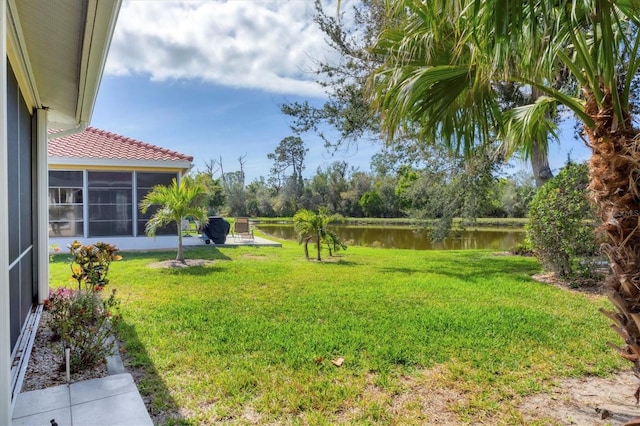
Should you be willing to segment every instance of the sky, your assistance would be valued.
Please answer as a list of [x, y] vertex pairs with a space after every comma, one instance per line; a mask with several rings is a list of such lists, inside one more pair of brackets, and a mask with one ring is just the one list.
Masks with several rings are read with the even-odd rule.
[[[95, 127], [193, 156], [194, 169], [203, 170], [207, 161], [222, 159], [225, 172], [240, 170], [238, 157], [243, 157], [247, 184], [260, 176], [267, 177], [273, 163], [266, 155], [274, 151], [283, 138], [296, 135], [289, 129], [290, 119], [280, 112], [280, 104], [307, 101], [319, 107], [326, 99], [313, 71], [317, 59], [333, 61], [336, 57], [313, 20], [314, 0], [221, 0], [211, 1], [125, 0], [120, 11], [91, 123]], [[305, 176], [312, 176], [320, 165], [324, 167], [334, 161], [343, 160], [362, 170], [369, 170], [370, 157], [380, 150], [381, 143], [364, 140], [347, 150], [331, 155], [317, 135], [306, 133], [301, 135], [307, 149]], [[575, 161], [588, 158], [587, 150], [567, 132], [563, 132], [561, 145], [550, 146], [550, 166], [556, 170], [566, 161], [568, 151]], [[328, 0], [322, 3], [326, 11], [337, 11], [337, 0]], [[342, 10], [348, 10], [350, 0], [342, 0]]]

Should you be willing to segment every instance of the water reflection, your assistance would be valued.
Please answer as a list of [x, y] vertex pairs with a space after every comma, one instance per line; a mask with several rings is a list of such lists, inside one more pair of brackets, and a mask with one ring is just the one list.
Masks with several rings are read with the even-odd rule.
[[[412, 228], [404, 226], [375, 226], [337, 225], [332, 227], [343, 240], [349, 245], [374, 246], [378, 247], [420, 250], [443, 250], [478, 249], [509, 250], [524, 240], [525, 232], [521, 229], [494, 229], [488, 228], [460, 231], [456, 231], [444, 241], [436, 243], [431, 242], [425, 231], [417, 231]], [[257, 227], [264, 233], [283, 239], [296, 240], [296, 236], [291, 224], [258, 224]]]

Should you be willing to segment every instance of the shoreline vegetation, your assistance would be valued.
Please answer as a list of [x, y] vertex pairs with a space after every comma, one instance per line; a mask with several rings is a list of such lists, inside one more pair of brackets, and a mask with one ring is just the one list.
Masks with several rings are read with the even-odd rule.
[[[524, 228], [528, 220], [527, 218], [478, 218], [474, 220], [469, 220], [460, 218], [456, 218], [453, 222], [454, 228], [466, 227], [481, 228], [507, 227], [516, 228]], [[434, 221], [428, 220], [418, 220], [406, 218], [356, 218], [350, 217], [344, 219], [343, 225], [377, 225], [412, 226], [427, 226]], [[270, 223], [277, 224], [293, 224], [292, 217], [257, 217], [249, 219], [253, 222], [266, 224]]]

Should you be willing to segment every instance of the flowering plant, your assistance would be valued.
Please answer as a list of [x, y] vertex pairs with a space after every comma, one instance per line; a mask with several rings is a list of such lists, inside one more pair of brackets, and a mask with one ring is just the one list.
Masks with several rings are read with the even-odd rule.
[[98, 292], [83, 290], [76, 290], [63, 287], [50, 291], [49, 297], [45, 302], [45, 308], [50, 314], [50, 322], [54, 337], [71, 350], [71, 367], [75, 369], [89, 368], [104, 360], [113, 351], [114, 343], [110, 338], [121, 317], [117, 310], [120, 302], [115, 298], [116, 293], [115, 288], [108, 297], [103, 299]]
[[84, 283], [86, 290], [93, 290], [97, 287], [103, 287], [109, 283], [107, 276], [111, 262], [122, 259], [116, 246], [101, 242], [91, 245], [83, 245], [76, 240], [71, 243], [69, 248], [72, 255], [71, 262], [72, 279], [76, 281], [80, 290]]
[[78, 290], [62, 287], [50, 291], [49, 297], [44, 304], [45, 308], [50, 314], [50, 323], [55, 339], [71, 349], [71, 368], [80, 369], [92, 367], [112, 353], [115, 344], [112, 336], [121, 317], [118, 312], [119, 302], [116, 298], [115, 288], [108, 297], [103, 297], [101, 292], [108, 283], [107, 275], [111, 261], [121, 259], [115, 246], [104, 243], [85, 246], [76, 241], [69, 246], [72, 256], [71, 261], [72, 279], [78, 283]]

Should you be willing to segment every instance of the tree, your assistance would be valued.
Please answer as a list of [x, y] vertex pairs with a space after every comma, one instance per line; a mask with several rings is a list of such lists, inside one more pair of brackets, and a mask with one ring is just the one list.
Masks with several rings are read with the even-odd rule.
[[245, 179], [244, 171], [240, 170], [226, 173], [222, 177], [224, 190], [226, 195], [228, 209], [227, 213], [231, 216], [247, 216], [246, 202]]
[[[293, 217], [294, 229], [298, 237], [298, 243], [303, 244], [305, 257], [309, 261], [309, 255], [308, 244], [318, 233], [320, 226], [317, 214], [312, 211], [306, 209], [302, 209], [295, 213]], [[318, 253], [318, 259], [320, 256]]]
[[[378, 116], [371, 111], [369, 99], [365, 95], [366, 79], [379, 63], [368, 50], [373, 43], [384, 20], [383, 0], [362, 0], [353, 6], [353, 26], [346, 26], [340, 18], [333, 17], [324, 11], [320, 0], [316, 0], [314, 21], [325, 35], [329, 46], [340, 56], [337, 62], [318, 62], [315, 72], [319, 76], [318, 83], [325, 89], [328, 99], [320, 108], [314, 107], [307, 102], [281, 105], [281, 111], [292, 118], [292, 130], [297, 134], [314, 130], [323, 140], [328, 148], [337, 149], [368, 136], [375, 136], [378, 132]], [[327, 124], [338, 131], [339, 137], [337, 141], [328, 139], [321, 129], [321, 124]]]
[[430, 159], [422, 170], [412, 170], [404, 171], [404, 177], [399, 180], [398, 193], [404, 201], [404, 207], [411, 217], [419, 219], [434, 219], [429, 226], [429, 236], [434, 241], [440, 241], [446, 238], [452, 226], [454, 218], [464, 218], [468, 222], [473, 222], [475, 218], [489, 216], [493, 209], [490, 194], [495, 187], [496, 180], [495, 175], [497, 164], [495, 160], [481, 149], [477, 149], [466, 160], [460, 156], [441, 152]]
[[275, 215], [271, 202], [272, 200], [271, 194], [263, 177], [260, 177], [247, 185], [246, 189], [247, 197], [247, 213], [251, 216], [257, 217], [262, 216], [270, 217]]
[[[319, 77], [318, 82], [324, 89], [329, 100], [320, 107], [313, 107], [307, 102], [297, 102], [281, 105], [281, 111], [292, 118], [292, 130], [297, 134], [314, 130], [324, 141], [326, 146], [336, 150], [342, 147], [349, 148], [352, 143], [357, 143], [368, 136], [372, 139], [379, 133], [380, 116], [371, 106], [371, 100], [366, 95], [367, 80], [384, 59], [384, 55], [372, 49], [379, 33], [389, 22], [389, 16], [385, 16], [385, 0], [361, 0], [351, 5], [352, 19], [344, 19], [345, 11], [338, 17], [330, 16], [323, 8], [320, 0], [316, 0], [314, 21], [325, 35], [328, 44], [338, 55], [339, 59], [334, 61], [318, 61], [315, 71]], [[534, 135], [527, 135], [526, 145], [518, 148], [522, 156], [530, 162], [538, 187], [553, 176], [548, 163], [548, 139], [554, 132], [540, 132]], [[503, 82], [497, 76], [493, 89], [503, 108], [534, 103], [543, 93], [534, 88], [511, 81]], [[558, 69], [554, 76], [554, 86], [571, 84], [564, 69]], [[322, 129], [322, 124], [331, 126], [339, 132], [337, 140], [328, 139]], [[390, 140], [387, 144], [397, 151], [408, 148], [404, 141]], [[549, 109], [548, 116], [557, 116], [556, 111]], [[514, 148], [506, 144], [503, 149], [509, 151]], [[390, 18], [394, 23], [397, 18]], [[414, 135], [403, 135], [410, 138]]]
[[371, 190], [364, 193], [360, 198], [359, 203], [366, 217], [384, 217], [384, 210], [383, 201], [378, 191], [374, 190]]
[[325, 205], [329, 210], [331, 212], [335, 213], [342, 212], [343, 200], [342, 195], [348, 188], [348, 164], [344, 161], [335, 161], [328, 165], [324, 170], [318, 169], [318, 175], [324, 175], [328, 187], [326, 192]]
[[361, 217], [365, 215], [361, 201], [363, 195], [373, 189], [373, 177], [368, 173], [355, 169], [351, 169], [348, 185], [348, 189], [341, 194], [344, 201], [343, 215], [351, 217]]
[[[490, 140], [496, 135], [515, 146], [521, 146], [531, 136], [550, 131], [549, 121], [544, 119], [550, 107], [561, 104], [577, 115], [583, 126], [582, 133], [592, 151], [590, 162], [590, 189], [608, 242], [601, 247], [610, 260], [612, 273], [606, 279], [607, 293], [616, 311], [604, 313], [615, 323], [614, 328], [624, 341], [626, 346], [616, 348], [623, 357], [633, 362], [636, 372], [640, 374], [640, 288], [635, 283], [640, 281], [640, 229], [637, 225], [640, 209], [639, 170], [640, 152], [637, 148], [640, 132], [634, 127], [630, 102], [630, 89], [640, 66], [640, 37], [637, 28], [640, 23], [640, 3], [620, 0], [544, 1], [454, 0], [423, 2], [419, 0], [397, 0], [389, 2], [389, 13], [400, 25], [392, 25], [382, 33], [376, 46], [376, 52], [385, 57], [384, 65], [379, 68], [371, 80], [376, 106], [384, 113], [382, 127], [388, 137], [407, 131], [416, 131], [426, 143], [447, 145], [453, 149], [469, 153], [474, 145]], [[503, 80], [527, 85], [545, 94], [533, 104], [502, 111], [495, 96], [493, 84], [497, 75]], [[558, 90], [553, 83], [558, 63], [575, 79], [577, 91], [571, 92]]]
[[[554, 176], [549, 165], [548, 153], [549, 145], [549, 138], [557, 139], [554, 126], [550, 124], [549, 128], [545, 128], [535, 134], [523, 135], [526, 139], [515, 146], [509, 143], [502, 145], [502, 151], [508, 156], [518, 149], [524, 160], [529, 160], [537, 188], [542, 186]], [[518, 84], [512, 81], [496, 81], [493, 86], [502, 109], [506, 110], [521, 106], [533, 104], [544, 95], [541, 91], [524, 84]], [[560, 118], [555, 105], [548, 109], [544, 117], [554, 123]], [[557, 86], [570, 84], [565, 74], [558, 72], [556, 76]], [[500, 78], [499, 74], [496, 79]]]
[[143, 214], [154, 205], [160, 207], [147, 223], [145, 229], [146, 234], [150, 236], [155, 236], [157, 229], [174, 222], [177, 224], [178, 234], [178, 249], [176, 260], [185, 263], [183, 248], [182, 231], [180, 226], [182, 218], [191, 217], [203, 223], [207, 221], [207, 213], [206, 209], [198, 204], [198, 199], [204, 192], [204, 188], [196, 183], [193, 179], [187, 176], [183, 178], [179, 185], [175, 178], [169, 186], [159, 185], [155, 185], [152, 189], [143, 199], [138, 205]]
[[[244, 168], [246, 161], [246, 154], [238, 157], [239, 166], [239, 170], [230, 172], [225, 172], [222, 155], [217, 160], [211, 159], [205, 162], [205, 171], [200, 173], [206, 176], [210, 176], [208, 180], [200, 176], [198, 177], [205, 180], [199, 182], [204, 185], [210, 195], [208, 202], [209, 207], [216, 210], [226, 202], [227, 204], [227, 214], [234, 216], [246, 216], [247, 212], [245, 186], [245, 175]], [[214, 175], [220, 172], [220, 178], [215, 180]], [[223, 192], [218, 191], [221, 184]]]
[[516, 217], [521, 218], [526, 217], [529, 205], [536, 193], [536, 186], [532, 175], [524, 171], [521, 171], [507, 178], [500, 179], [500, 194], [502, 207], [507, 217]]
[[380, 197], [382, 204], [382, 213], [383, 217], [402, 217], [404, 214], [401, 209], [400, 202], [395, 190], [396, 189], [397, 181], [393, 176], [380, 176], [376, 182], [375, 185], [376, 190]]
[[298, 188], [299, 188], [294, 179], [290, 177], [278, 193], [273, 199], [273, 208], [277, 215], [288, 217], [293, 215], [299, 207], [301, 193]]
[[340, 250], [346, 250], [347, 246], [340, 238], [334, 230], [327, 228], [322, 240], [326, 245], [329, 252], [329, 257], [334, 256], [334, 253]]
[[291, 174], [289, 178], [285, 180], [294, 190], [296, 196], [300, 196], [304, 187], [303, 183], [302, 172], [304, 169], [304, 162], [305, 156], [308, 150], [304, 145], [303, 140], [299, 137], [290, 136], [283, 139], [276, 148], [274, 152], [267, 155], [268, 159], [273, 160], [274, 164], [271, 170], [272, 176], [278, 177], [278, 181], [282, 181], [281, 176], [286, 176], [285, 171], [291, 168]]
[[197, 184], [203, 187], [205, 191], [201, 196], [202, 200], [202, 205], [206, 206], [209, 215], [213, 215], [217, 213], [220, 208], [226, 203], [226, 196], [220, 179], [214, 179], [211, 173], [207, 171], [202, 171], [195, 174], [194, 179]]
[[321, 261], [321, 246], [323, 242], [328, 244], [330, 250], [335, 250], [339, 248], [346, 249], [346, 246], [333, 231], [330, 230], [326, 227], [332, 222], [339, 219], [340, 215], [329, 215], [326, 209], [320, 209], [318, 213], [305, 209], [300, 209], [293, 217], [294, 228], [298, 237], [299, 243], [304, 244], [305, 259], [309, 260], [308, 244], [312, 241], [315, 243], [317, 250], [316, 260]]

